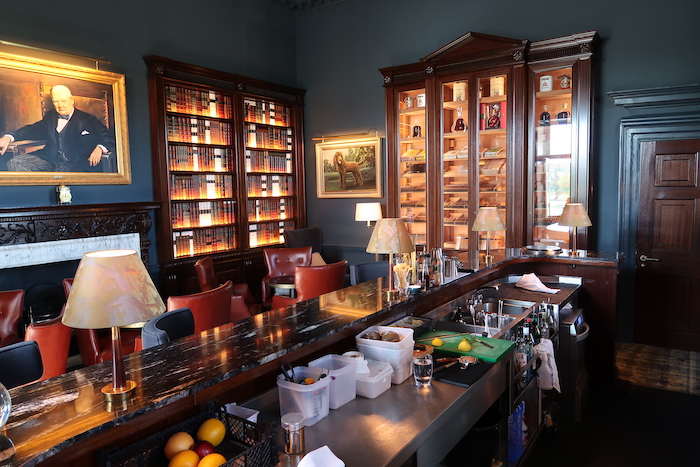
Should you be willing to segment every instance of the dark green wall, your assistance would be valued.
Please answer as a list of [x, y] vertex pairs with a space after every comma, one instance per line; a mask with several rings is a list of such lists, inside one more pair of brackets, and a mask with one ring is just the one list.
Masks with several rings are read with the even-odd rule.
[[[620, 120], [630, 112], [614, 107], [608, 91], [698, 83], [700, 79], [696, 40], [700, 3], [690, 0], [617, 2], [608, 0], [540, 2], [516, 0], [495, 1], [349, 0], [296, 15], [261, 0], [201, 0], [195, 3], [176, 0], [62, 1], [41, 0], [30, 2], [10, 2], [2, 7], [0, 40], [20, 42], [87, 56], [105, 56], [112, 62], [103, 69], [125, 74], [126, 80], [133, 184], [126, 186], [73, 186], [74, 202], [81, 204], [153, 200], [146, 78], [142, 56], [156, 54], [195, 64], [307, 89], [305, 114], [306, 136], [306, 165], [309, 225], [322, 226], [326, 243], [352, 247], [355, 261], [372, 258], [361, 252], [371, 233], [353, 218], [356, 199], [316, 199], [314, 136], [354, 133], [376, 128], [385, 137], [384, 94], [379, 68], [413, 62], [469, 31], [537, 40], [597, 29], [601, 38], [599, 53], [600, 86], [597, 90], [593, 176], [596, 182], [595, 200], [600, 210], [593, 219], [598, 249], [610, 251], [618, 249], [618, 128]], [[52, 205], [53, 187], [0, 187], [0, 207]], [[196, 4], [193, 11], [183, 9]]]

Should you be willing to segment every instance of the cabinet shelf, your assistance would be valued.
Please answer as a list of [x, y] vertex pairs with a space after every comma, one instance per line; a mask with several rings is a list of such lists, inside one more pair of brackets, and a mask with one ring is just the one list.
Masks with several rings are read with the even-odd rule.
[[399, 110], [401, 115], [413, 116], [417, 116], [424, 115], [426, 111], [426, 107], [413, 107], [411, 108], [403, 109]]
[[572, 94], [572, 88], [564, 89], [536, 92], [535, 97], [538, 99], [566, 98], [571, 98]]
[[290, 129], [293, 128], [286, 125], [281, 125], [266, 123], [253, 121], [245, 120], [245, 124], [248, 125], [252, 125], [265, 127], [269, 127], [279, 129]]

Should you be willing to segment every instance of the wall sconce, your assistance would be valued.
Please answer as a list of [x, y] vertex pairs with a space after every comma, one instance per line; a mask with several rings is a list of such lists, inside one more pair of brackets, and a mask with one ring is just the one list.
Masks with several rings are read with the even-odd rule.
[[582, 203], [570, 203], [565, 205], [559, 220], [560, 225], [573, 227], [572, 246], [570, 253], [573, 256], [581, 256], [584, 251], [577, 250], [576, 245], [576, 227], [587, 227], [592, 225], [592, 223], [585, 208]]
[[487, 232], [486, 239], [485, 265], [488, 267], [492, 265], [494, 260], [493, 256], [490, 253], [490, 236], [489, 232], [505, 230], [505, 225], [496, 207], [481, 207], [478, 212], [476, 218], [472, 227], [472, 231], [482, 231]]
[[366, 221], [368, 229], [372, 227], [371, 222], [376, 221], [382, 218], [382, 214], [381, 205], [379, 202], [370, 202], [368, 203], [357, 203], [355, 213], [355, 221]]

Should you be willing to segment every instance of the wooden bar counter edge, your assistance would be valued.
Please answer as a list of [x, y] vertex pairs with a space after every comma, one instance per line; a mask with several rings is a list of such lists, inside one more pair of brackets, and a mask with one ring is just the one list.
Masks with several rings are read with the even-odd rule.
[[331, 353], [340, 353], [355, 347], [355, 336], [371, 325], [386, 324], [406, 315], [420, 316], [493, 280], [512, 274], [565, 275], [583, 277], [580, 305], [586, 310], [586, 318], [591, 327], [586, 359], [592, 390], [612, 384], [614, 376], [614, 342], [616, 331], [616, 306], [617, 276], [622, 256], [616, 253], [589, 252], [583, 257], [524, 255], [520, 249], [507, 249], [505, 260], [418, 295], [390, 303], [382, 292], [383, 280], [379, 279], [352, 286], [287, 308], [274, 310], [154, 348], [127, 355], [124, 360], [128, 378], [137, 382], [136, 394], [121, 406], [107, 406], [99, 389], [111, 381], [111, 363], [107, 362], [76, 370], [58, 377], [11, 390], [12, 409], [4, 434], [16, 445], [16, 466], [55, 465], [96, 465], [96, 453], [102, 448], [126, 446], [197, 413], [212, 399], [221, 403], [242, 402], [275, 387], [281, 359], [296, 365], [304, 365], [313, 359]]

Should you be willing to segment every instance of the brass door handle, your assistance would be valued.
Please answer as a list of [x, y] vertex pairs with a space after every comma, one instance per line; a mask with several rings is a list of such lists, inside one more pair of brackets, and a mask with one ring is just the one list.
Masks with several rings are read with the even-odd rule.
[[639, 259], [643, 262], [650, 261], [660, 262], [660, 259], [654, 258], [649, 257], [645, 255], [640, 255]]

